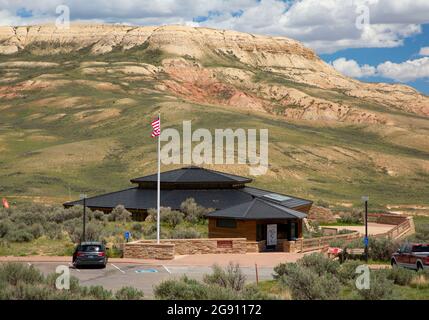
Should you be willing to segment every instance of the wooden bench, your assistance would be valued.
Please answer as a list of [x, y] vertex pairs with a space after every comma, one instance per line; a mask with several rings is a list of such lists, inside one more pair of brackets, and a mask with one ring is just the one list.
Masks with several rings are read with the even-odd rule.
[[365, 254], [365, 249], [361, 248], [347, 248], [344, 252], [344, 254], [340, 255], [340, 259], [341, 263], [348, 259], [349, 256], [360, 256], [360, 258], [363, 258]]
[[365, 253], [365, 249], [361, 248], [347, 248], [346, 251], [347, 254], [350, 255], [364, 255]]

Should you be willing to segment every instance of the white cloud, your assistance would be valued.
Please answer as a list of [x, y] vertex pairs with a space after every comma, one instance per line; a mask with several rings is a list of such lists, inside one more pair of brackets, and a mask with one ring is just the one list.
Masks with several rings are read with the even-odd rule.
[[[332, 52], [346, 48], [375, 47], [394, 47], [402, 45], [404, 39], [421, 32], [421, 24], [429, 22], [429, 1], [425, 0], [294, 0], [287, 1], [279, 0], [203, 0], [199, 1], [189, 0], [164, 0], [160, 1], [146, 0], [40, 0], [36, 1], [20, 0], [0, 0], [0, 25], [21, 24], [31, 24], [56, 20], [55, 7], [63, 3], [69, 6], [72, 20], [86, 20], [145, 25], [180, 24], [207, 26], [263, 34], [286, 36], [299, 40], [321, 53]], [[356, 28], [356, 21], [364, 11], [367, 7], [371, 24]], [[32, 12], [32, 17], [24, 18], [18, 17], [16, 12], [23, 8]], [[209, 17], [206, 21], [195, 23], [193, 19], [200, 16]], [[242, 14], [238, 16], [231, 14], [240, 10]]]
[[424, 58], [413, 60], [408, 60], [404, 62], [400, 63], [395, 63], [388, 61], [378, 65], [377, 69], [377, 73], [381, 76], [392, 79], [397, 81], [404, 82], [413, 81], [419, 79], [429, 78], [429, 57], [424, 57]]
[[429, 47], [422, 47], [420, 50], [419, 55], [424, 56], [429, 56]]
[[375, 67], [368, 65], [360, 65], [353, 59], [348, 60], [345, 58], [340, 58], [332, 62], [333, 67], [338, 71], [347, 76], [357, 78], [377, 76], [401, 82], [407, 82], [416, 80], [429, 78], [429, 57], [425, 57], [420, 59], [410, 60], [400, 63], [396, 63], [389, 61], [382, 63]]
[[354, 60], [348, 60], [344, 58], [340, 58], [332, 62], [332, 64], [336, 70], [347, 76], [355, 78], [367, 77], [375, 75], [376, 71], [376, 68], [372, 66], [366, 65], [361, 66]]

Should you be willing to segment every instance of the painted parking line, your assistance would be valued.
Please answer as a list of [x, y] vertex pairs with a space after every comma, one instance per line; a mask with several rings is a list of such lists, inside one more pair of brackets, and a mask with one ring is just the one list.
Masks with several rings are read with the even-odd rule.
[[118, 267], [114, 264], [111, 263], [112, 266], [124, 274], [125, 274], [125, 271], [124, 271]]
[[163, 268], [170, 274], [171, 274], [171, 271], [164, 265], [162, 265]]

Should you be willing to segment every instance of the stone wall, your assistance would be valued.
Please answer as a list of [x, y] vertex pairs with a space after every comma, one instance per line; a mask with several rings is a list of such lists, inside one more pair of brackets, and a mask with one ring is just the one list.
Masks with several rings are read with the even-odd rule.
[[238, 253], [247, 253], [247, 242], [245, 238], [198, 238], [196, 239], [162, 239], [160, 244], [156, 244], [156, 240], [141, 240], [124, 244], [124, 258], [130, 258], [155, 259], [173, 259], [175, 255], [209, 254]]
[[157, 244], [155, 243], [141, 243], [137, 241], [135, 242], [126, 243], [124, 247], [124, 258], [131, 258], [150, 259], [169, 260], [174, 259], [175, 251], [174, 244], [164, 243]]

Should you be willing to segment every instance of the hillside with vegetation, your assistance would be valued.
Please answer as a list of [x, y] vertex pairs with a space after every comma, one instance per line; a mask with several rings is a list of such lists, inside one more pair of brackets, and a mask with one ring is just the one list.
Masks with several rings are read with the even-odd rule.
[[[94, 25], [72, 25], [70, 30], [56, 29], [52, 26], [16, 27], [0, 27], [0, 194], [17, 203], [33, 201], [57, 204], [76, 198], [82, 193], [93, 195], [131, 186], [128, 179], [156, 172], [156, 143], [150, 136], [150, 122], [159, 110], [163, 118], [163, 127], [181, 128], [182, 120], [192, 120], [192, 129], [239, 128], [269, 128], [269, 172], [256, 178], [253, 185], [346, 208], [359, 205], [361, 195], [370, 194], [372, 208], [419, 212], [429, 211], [429, 187], [429, 98], [406, 86], [363, 83], [343, 76], [298, 42], [285, 38], [273, 38], [221, 30], [173, 26], [161, 27], [141, 27]], [[208, 165], [214, 169], [246, 176], [250, 173], [246, 165]], [[164, 171], [175, 166], [163, 166]]]

